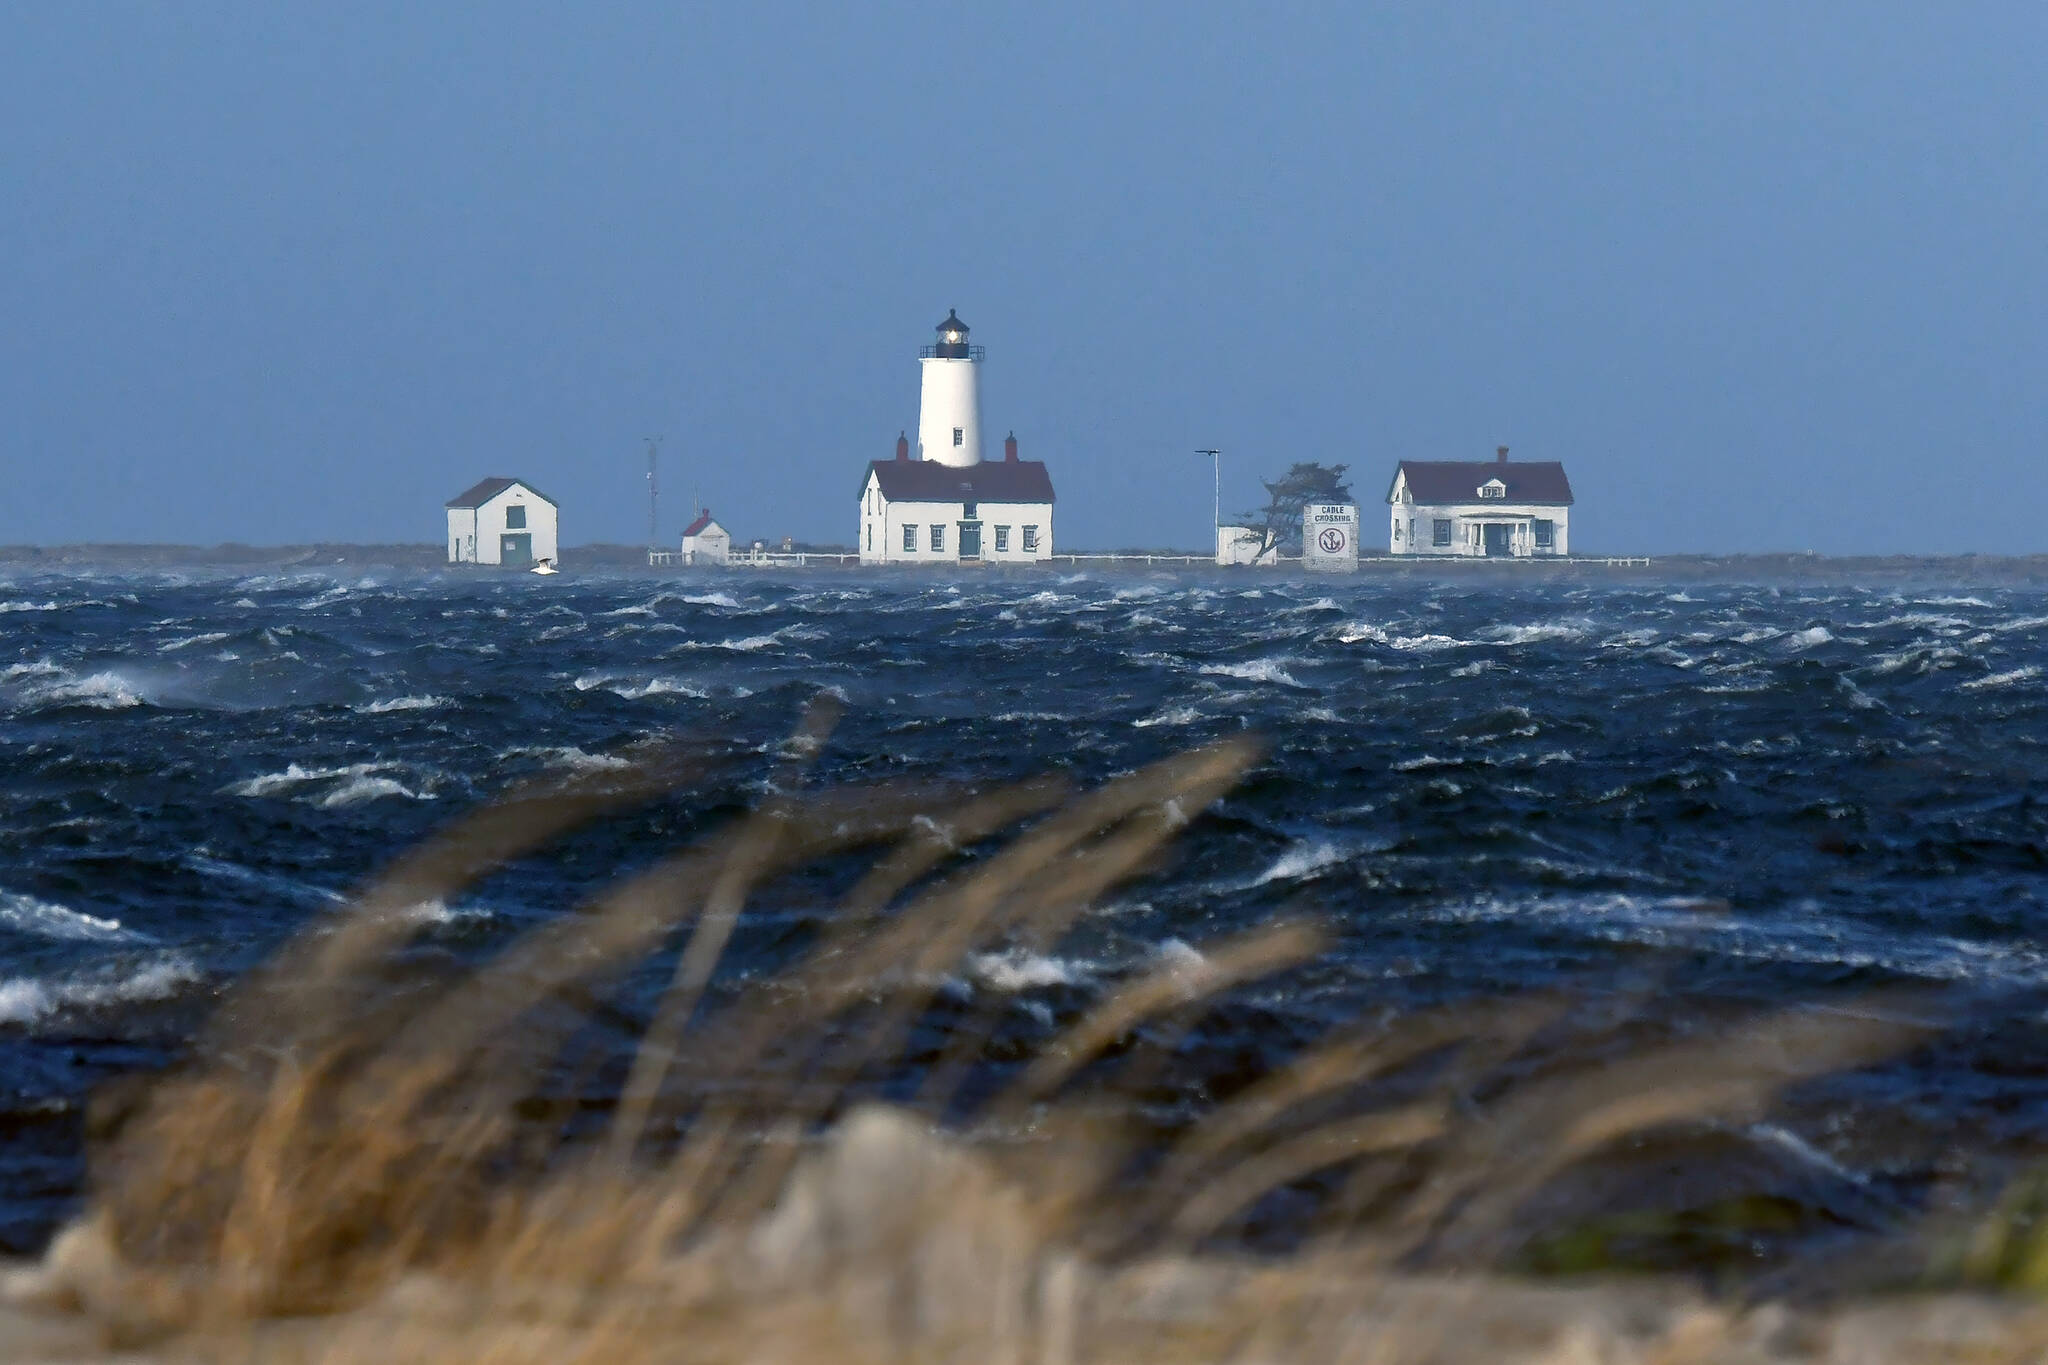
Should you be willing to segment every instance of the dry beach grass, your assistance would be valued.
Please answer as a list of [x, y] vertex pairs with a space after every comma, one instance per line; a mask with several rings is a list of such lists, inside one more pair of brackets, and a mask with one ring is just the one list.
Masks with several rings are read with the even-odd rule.
[[[1238, 986], [1305, 961], [1322, 940], [1310, 921], [1274, 923], [1134, 976], [1029, 1055], [1002, 1059], [1003, 1084], [983, 1095], [996, 1006], [958, 1008], [915, 1093], [883, 1105], [869, 1097], [963, 959], [997, 945], [1049, 949], [1110, 889], [1156, 864], [1187, 820], [1226, 792], [1259, 757], [1249, 740], [1197, 749], [1080, 794], [1052, 780], [969, 794], [890, 786], [803, 791], [803, 772], [829, 736], [835, 708], [821, 699], [782, 751], [770, 795], [757, 809], [596, 896], [467, 972], [394, 977], [390, 962], [418, 930], [414, 912], [574, 829], [698, 780], [704, 771], [687, 746], [647, 750], [628, 769], [515, 791], [405, 858], [233, 991], [186, 1066], [108, 1098], [94, 1118], [91, 1203], [40, 1265], [13, 1273], [0, 1358], [341, 1361], [1442, 1361], [2033, 1360], [2048, 1348], [2048, 1327], [2027, 1303], [1953, 1296], [1796, 1310], [1715, 1303], [1680, 1284], [1532, 1286], [1494, 1273], [1519, 1244], [1518, 1212], [1560, 1172], [1633, 1133], [1759, 1113], [1788, 1083], [1894, 1056], [1930, 1029], [1913, 997], [1887, 996], [1783, 1011], [1593, 1066], [1529, 1065], [1570, 1000], [1538, 997], [1374, 1021], [1317, 1042], [1162, 1137], [1138, 1097], [1200, 1015]], [[734, 992], [713, 992], [713, 974], [746, 906], [765, 886], [853, 850], [871, 860], [803, 961]], [[672, 977], [592, 1130], [572, 1092], [590, 1079], [577, 1047], [622, 975], [681, 939]], [[1315, 1176], [1328, 1196], [1310, 1235], [1287, 1255], [1252, 1257], [1218, 1238], [1263, 1197]]]

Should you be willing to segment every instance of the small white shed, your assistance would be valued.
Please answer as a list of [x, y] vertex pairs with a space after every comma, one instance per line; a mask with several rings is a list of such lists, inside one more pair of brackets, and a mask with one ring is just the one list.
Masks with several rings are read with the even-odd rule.
[[1268, 567], [1277, 563], [1278, 546], [1266, 546], [1262, 531], [1252, 527], [1228, 525], [1219, 525], [1216, 529], [1217, 537], [1216, 564], [1223, 567], [1260, 565]]
[[682, 562], [687, 565], [723, 565], [729, 562], [731, 541], [729, 533], [714, 520], [707, 508], [683, 531], [681, 542]]
[[558, 508], [555, 502], [517, 478], [493, 477], [483, 480], [447, 503], [449, 560], [450, 564], [482, 564], [526, 568], [542, 561], [558, 561]]

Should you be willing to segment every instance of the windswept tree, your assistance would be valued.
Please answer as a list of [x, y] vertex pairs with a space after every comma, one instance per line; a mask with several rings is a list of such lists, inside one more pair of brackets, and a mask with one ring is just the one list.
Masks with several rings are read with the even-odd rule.
[[1311, 503], [1351, 503], [1356, 501], [1345, 479], [1348, 464], [1327, 465], [1309, 462], [1294, 464], [1278, 481], [1261, 481], [1270, 498], [1265, 508], [1241, 514], [1240, 520], [1260, 537], [1260, 554], [1275, 550], [1280, 554], [1297, 555], [1302, 553], [1303, 507]]

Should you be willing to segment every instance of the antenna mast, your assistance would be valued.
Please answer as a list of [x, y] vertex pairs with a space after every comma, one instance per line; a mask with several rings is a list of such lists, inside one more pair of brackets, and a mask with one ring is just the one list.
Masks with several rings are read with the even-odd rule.
[[658, 547], [658, 480], [657, 457], [658, 449], [662, 436], [647, 436], [647, 484], [649, 504], [648, 509], [648, 548], [652, 550]]

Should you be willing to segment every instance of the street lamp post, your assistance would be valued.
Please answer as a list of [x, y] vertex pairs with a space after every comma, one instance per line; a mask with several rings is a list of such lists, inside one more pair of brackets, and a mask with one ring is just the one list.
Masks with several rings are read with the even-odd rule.
[[1213, 524], [1220, 528], [1220, 450], [1212, 448], [1195, 450], [1198, 455], [1205, 455], [1211, 458], [1214, 478]]

